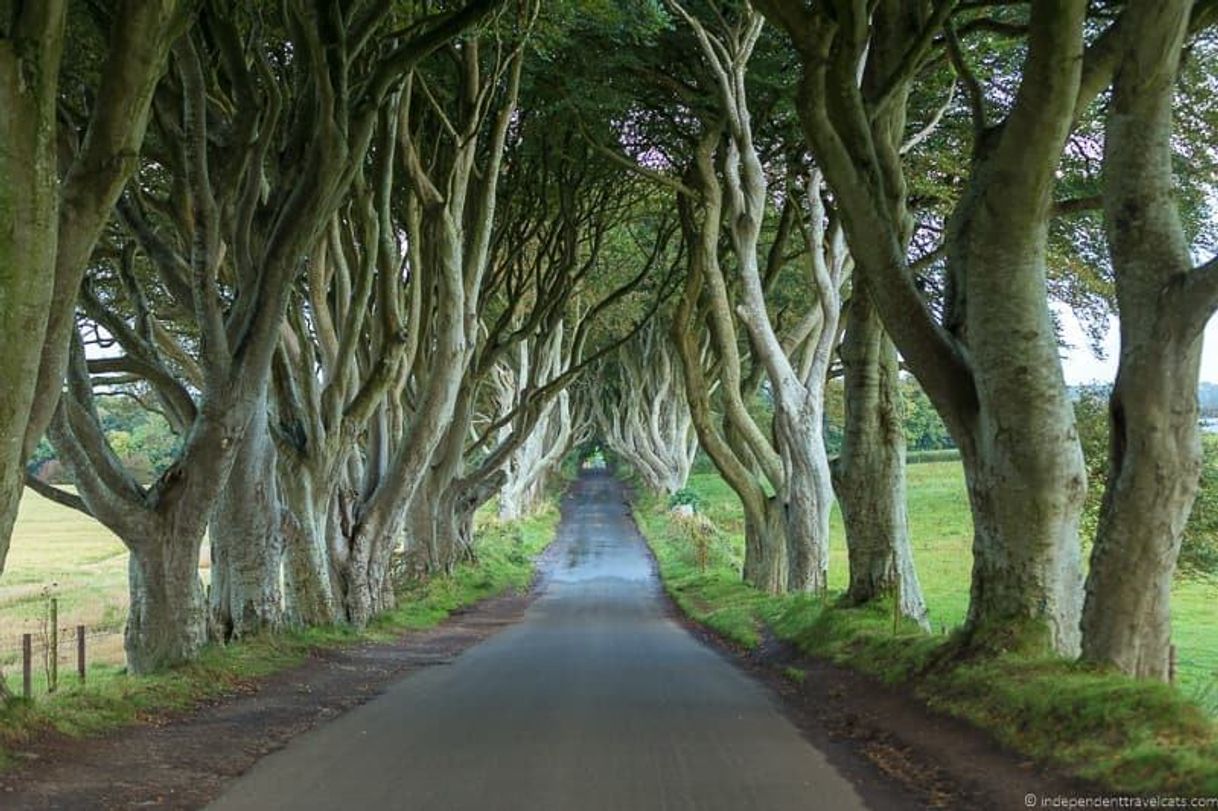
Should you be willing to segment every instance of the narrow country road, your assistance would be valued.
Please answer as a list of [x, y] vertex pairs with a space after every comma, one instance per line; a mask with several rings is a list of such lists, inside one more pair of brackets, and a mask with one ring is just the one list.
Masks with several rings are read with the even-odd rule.
[[726, 811], [864, 808], [857, 793], [775, 708], [766, 690], [669, 619], [646, 550], [623, 502], [621, 487], [609, 474], [587, 472], [564, 503], [563, 518], [539, 596], [521, 623], [472, 648], [447, 666], [430, 668], [400, 681], [380, 697], [299, 738], [259, 763], [210, 806], [217, 811], [284, 809], [528, 809], [532, 811], [595, 811], [599, 809], [722, 809]]

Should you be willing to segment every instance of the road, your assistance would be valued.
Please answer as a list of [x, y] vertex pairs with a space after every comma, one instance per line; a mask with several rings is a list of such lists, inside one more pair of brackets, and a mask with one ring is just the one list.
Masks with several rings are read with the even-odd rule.
[[448, 665], [432, 667], [403, 679], [376, 699], [296, 739], [236, 780], [210, 808], [220, 811], [284, 809], [528, 809], [532, 811], [596, 811], [600, 809], [721, 809], [725, 811], [865, 808], [857, 792], [781, 714], [767, 690], [670, 619], [645, 547], [623, 502], [620, 485], [608, 475], [588, 471], [567, 496], [555, 549], [548, 555], [541, 592], [521, 622], [464, 653]]

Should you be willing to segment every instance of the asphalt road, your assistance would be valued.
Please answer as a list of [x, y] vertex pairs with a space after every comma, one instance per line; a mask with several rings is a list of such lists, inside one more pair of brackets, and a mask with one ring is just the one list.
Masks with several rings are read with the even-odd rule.
[[855, 790], [779, 712], [765, 689], [668, 618], [655, 575], [616, 482], [607, 475], [587, 472], [569, 495], [541, 592], [522, 622], [469, 650], [448, 665], [428, 668], [399, 682], [380, 697], [299, 738], [280, 751], [261, 760], [210, 807], [219, 811], [285, 809], [515, 809], [566, 811], [669, 809], [767, 810], [864, 808]]

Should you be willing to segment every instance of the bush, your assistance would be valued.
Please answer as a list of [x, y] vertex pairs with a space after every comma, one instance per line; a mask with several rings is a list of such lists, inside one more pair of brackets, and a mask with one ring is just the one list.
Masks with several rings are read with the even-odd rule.
[[694, 511], [698, 511], [702, 501], [700, 495], [692, 489], [686, 487], [680, 489], [671, 495], [668, 500], [668, 506], [670, 510], [680, 506], [690, 506]]

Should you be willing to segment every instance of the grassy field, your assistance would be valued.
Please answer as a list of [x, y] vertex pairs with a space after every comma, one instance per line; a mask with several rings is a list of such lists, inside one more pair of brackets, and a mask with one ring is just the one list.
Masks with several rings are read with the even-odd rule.
[[973, 721], [1016, 750], [1124, 791], [1164, 791], [1218, 795], [1218, 598], [1218, 581], [1182, 581], [1174, 592], [1174, 639], [1179, 650], [1180, 676], [1178, 687], [1142, 682], [1056, 658], [1033, 658], [1010, 653], [990, 659], [957, 663], [939, 656], [966, 615], [971, 565], [971, 524], [960, 463], [942, 462], [909, 466], [909, 515], [915, 558], [935, 633], [928, 635], [905, 622], [894, 633], [891, 605], [837, 610], [833, 599], [846, 585], [846, 556], [840, 515], [832, 515], [830, 595], [770, 597], [743, 584], [738, 577], [743, 545], [741, 513], [735, 496], [716, 474], [697, 474], [689, 482], [714, 530], [672, 517], [662, 499], [643, 500], [635, 514], [657, 557], [667, 590], [684, 612], [742, 646], [756, 646], [765, 628], [811, 652], [892, 681], [908, 681], [928, 704]]
[[[22, 633], [32, 633], [41, 644], [49, 594], [59, 598], [59, 627], [73, 630], [78, 623], [86, 625], [91, 635], [89, 657], [101, 664], [121, 664], [123, 660], [121, 634], [127, 611], [127, 551], [118, 538], [89, 517], [49, 501], [28, 490], [23, 497], [4, 574], [0, 578], [0, 668], [7, 670], [18, 660]], [[62, 650], [68, 651], [66, 635]]]

